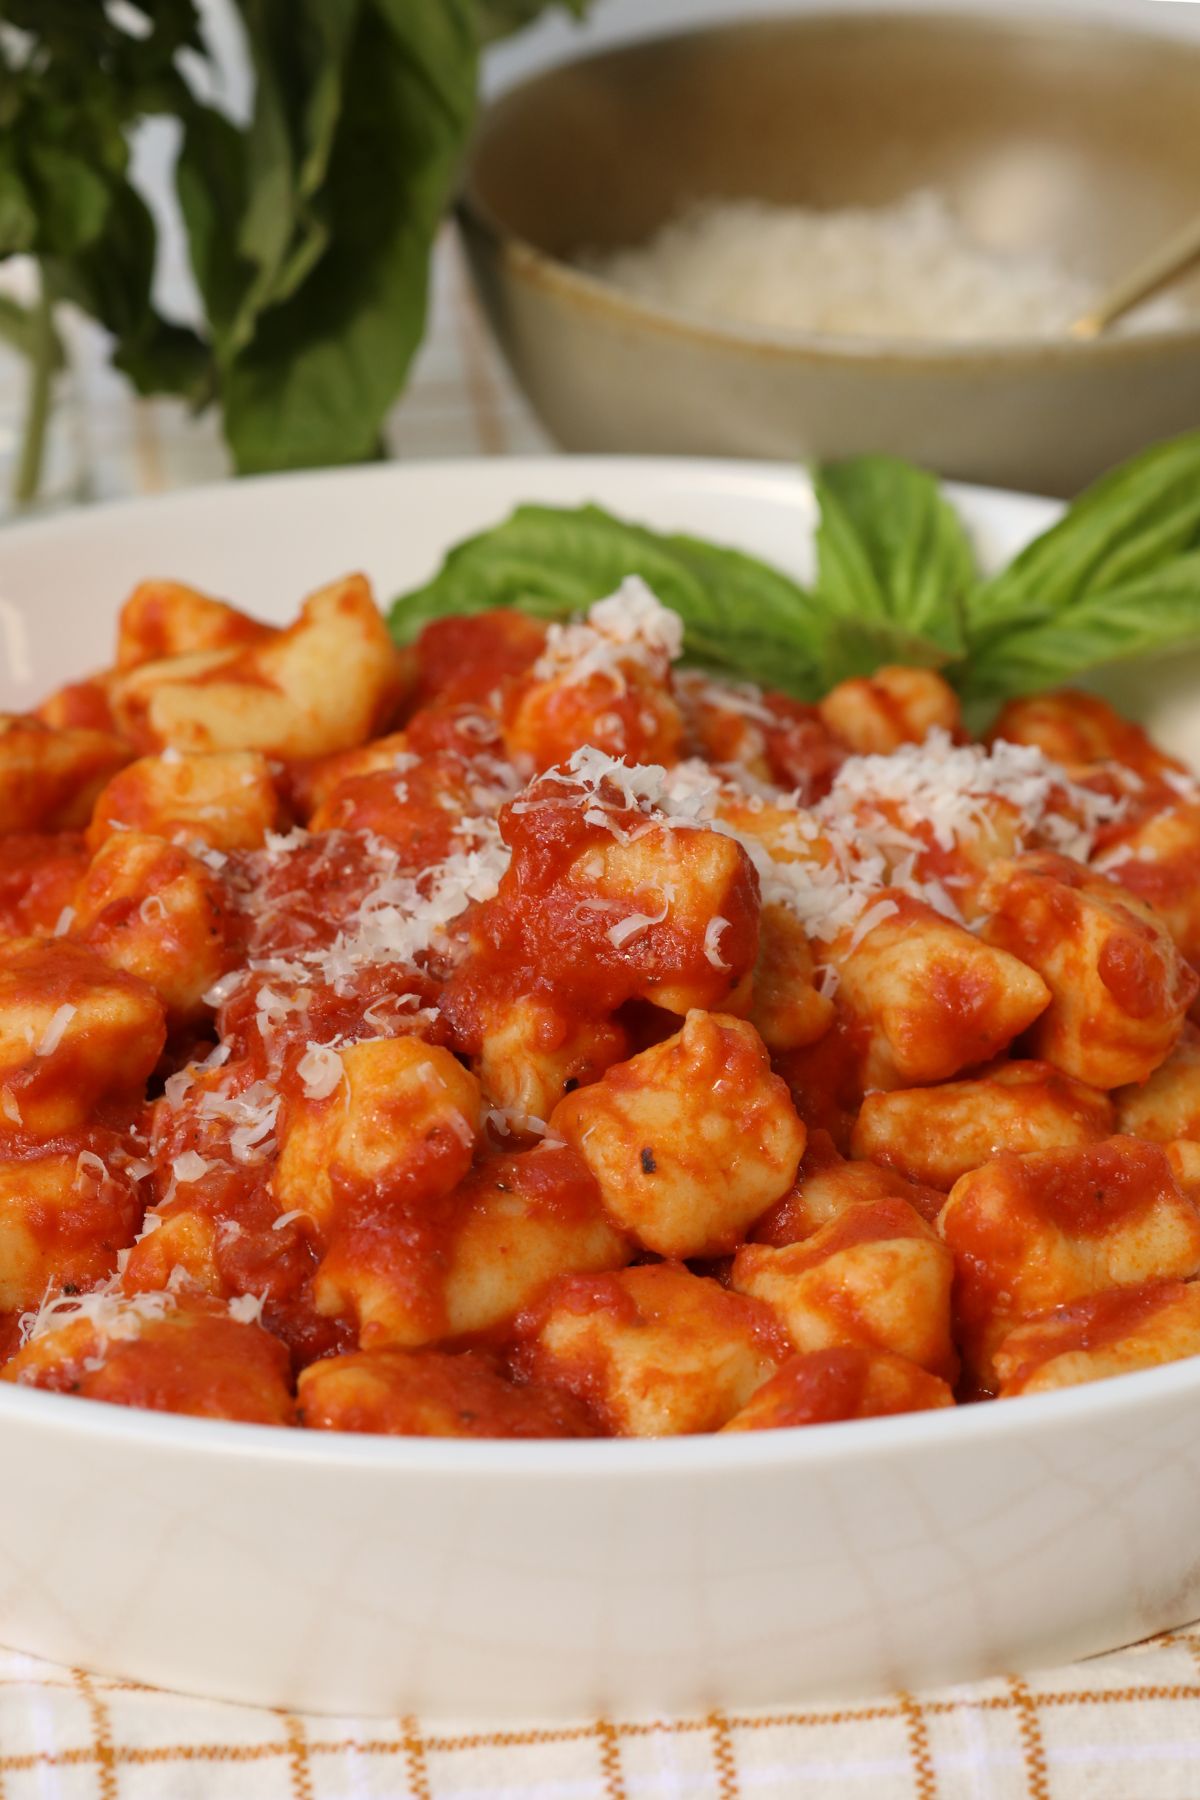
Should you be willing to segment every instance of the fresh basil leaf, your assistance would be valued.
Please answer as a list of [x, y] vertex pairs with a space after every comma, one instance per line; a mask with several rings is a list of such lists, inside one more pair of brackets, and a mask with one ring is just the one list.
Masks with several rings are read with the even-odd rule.
[[1059, 522], [1028, 546], [1004, 571], [977, 586], [967, 597], [965, 617], [972, 683], [985, 680], [990, 651], [1016, 631], [1026, 632], [1063, 616], [1080, 601], [1146, 577], [1178, 555], [1200, 545], [1200, 434], [1199, 430], [1155, 446], [1103, 477], [1074, 502]]
[[68, 261], [54, 264], [56, 288], [62, 297], [74, 300], [115, 337], [114, 364], [131, 378], [140, 392], [173, 392], [198, 403], [207, 393], [211, 367], [210, 356], [195, 332], [164, 322], [152, 305], [155, 240], [154, 225], [146, 205], [127, 182], [114, 187], [104, 229], [99, 239]]
[[429, 256], [474, 106], [475, 36], [468, 0], [443, 0], [434, 8], [419, 0], [370, 0], [363, 7], [348, 54], [344, 76], [347, 95], [329, 151], [324, 196], [329, 245], [289, 298], [260, 312], [251, 341], [220, 372], [227, 434], [240, 471], [309, 466], [363, 459], [374, 452], [386, 412], [400, 387], [424, 326]]
[[[817, 464], [812, 474], [821, 517], [815, 538], [818, 564], [817, 597], [830, 612], [863, 628], [844, 635], [844, 650], [834, 658], [838, 680], [845, 673], [869, 673], [866, 663], [917, 659], [934, 667], [960, 657], [964, 647], [961, 617], [963, 599], [975, 578], [974, 557], [963, 526], [931, 475], [896, 458], [879, 455]], [[847, 656], [864, 667], [842, 667]]]
[[997, 700], [1055, 686], [1112, 663], [1172, 648], [1200, 644], [1200, 549], [1173, 558], [1166, 566], [1124, 583], [1087, 594], [1055, 616], [1008, 631], [970, 664], [962, 690], [972, 700]]
[[38, 216], [37, 246], [40, 254], [69, 258], [93, 245], [104, 229], [112, 199], [113, 187], [83, 151], [71, 150], [56, 142], [41, 142], [30, 146], [25, 165]]
[[176, 190], [186, 229], [191, 266], [204, 306], [209, 331], [218, 356], [227, 352], [232, 338], [234, 322], [244, 293], [253, 276], [253, 268], [243, 260], [231, 222], [240, 218], [244, 207], [247, 171], [243, 134], [229, 120], [211, 108], [196, 106], [189, 111], [175, 173]]
[[614, 591], [627, 575], [641, 575], [663, 604], [675, 610], [683, 620], [685, 657], [693, 663], [767, 684], [805, 700], [817, 697], [829, 684], [822, 658], [821, 621], [807, 592], [786, 576], [747, 554], [685, 535], [664, 535], [619, 519], [595, 506], [568, 509], [529, 505], [518, 508], [509, 519], [452, 549], [433, 582], [395, 601], [388, 621], [399, 643], [409, 643], [431, 619], [506, 606], [546, 619], [564, 619]]
[[786, 664], [773, 684], [797, 695], [802, 687], [807, 698], [825, 682], [820, 610], [807, 590], [775, 568], [745, 552], [682, 534], [670, 534], [664, 541], [671, 553], [695, 576], [700, 588], [690, 616], [684, 611], [691, 659], [714, 667], [741, 668], [746, 678], [769, 682], [773, 679], [762, 671], [770, 659], [784, 653]]
[[230, 323], [228, 350], [235, 353], [251, 340], [260, 312], [291, 297], [330, 243], [328, 224], [314, 198], [322, 188], [346, 98], [347, 61], [363, 8], [362, 0], [242, 0], [256, 78], [255, 110], [246, 140], [243, 203], [235, 229], [236, 251], [245, 269], [252, 271]]
[[884, 666], [919, 667], [949, 672], [944, 647], [933, 640], [907, 631], [890, 620], [829, 616], [821, 625], [823, 682], [821, 689], [822, 695], [842, 681], [870, 676]]
[[199, 336], [189, 328], [165, 321], [150, 311], [140, 331], [129, 335], [115, 347], [112, 358], [114, 366], [127, 376], [138, 393], [144, 395], [169, 394], [185, 400], [194, 409], [201, 409], [212, 399], [214, 382], [211, 355]]
[[653, 533], [619, 520], [596, 507], [568, 509], [524, 504], [505, 521], [452, 548], [433, 582], [395, 601], [390, 616], [391, 629], [401, 643], [411, 642], [429, 620], [454, 614], [473, 614], [496, 607], [511, 607], [545, 618], [564, 618], [612, 592], [626, 575], [640, 572], [663, 601], [680, 609], [704, 606], [701, 584]]

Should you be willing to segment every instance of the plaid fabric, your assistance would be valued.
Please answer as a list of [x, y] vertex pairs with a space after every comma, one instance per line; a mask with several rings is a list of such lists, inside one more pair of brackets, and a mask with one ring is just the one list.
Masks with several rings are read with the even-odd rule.
[[886, 1800], [1195, 1800], [1200, 1793], [1200, 1632], [1185, 1632], [1059, 1671], [862, 1702], [674, 1719], [618, 1719], [522, 1729], [311, 1717], [190, 1700], [0, 1652], [0, 1795], [5, 1800], [660, 1800], [799, 1800], [822, 1796]]
[[[681, 1719], [630, 1718], [517, 1729], [296, 1716], [192, 1700], [56, 1667], [0, 1650], [0, 1800], [504, 1800], [796, 1800], [826, 1796], [889, 1800], [1200, 1800], [1200, 1629], [1055, 1672], [867, 1702]], [[406, 394], [388, 426], [389, 449], [401, 458], [536, 451], [550, 447], [504, 373], [473, 306], [456, 243], [447, 236], [436, 260], [430, 330]], [[101, 341], [84, 327], [76, 337], [76, 394], [62, 427], [86, 471], [93, 498], [152, 492], [222, 477], [229, 471], [214, 420], [193, 421], [172, 401], [137, 401], [105, 365]], [[8, 487], [21, 394], [5, 390], [0, 364], [0, 493]]]

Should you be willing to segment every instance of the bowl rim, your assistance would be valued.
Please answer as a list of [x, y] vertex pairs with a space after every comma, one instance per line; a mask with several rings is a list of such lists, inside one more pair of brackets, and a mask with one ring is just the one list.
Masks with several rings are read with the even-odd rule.
[[1050, 17], [1024, 0], [1010, 8], [991, 0], [971, 12], [961, 7], [853, 5], [842, 12], [826, 1], [821, 7], [796, 13], [770, 13], [662, 32], [586, 52], [542, 68], [496, 93], [480, 114], [467, 150], [453, 211], [458, 226], [468, 242], [473, 229], [483, 235], [515, 277], [621, 324], [712, 349], [751, 354], [760, 358], [847, 366], [896, 367], [913, 373], [999, 363], [1006, 372], [1061, 360], [1073, 368], [1147, 361], [1162, 353], [1200, 351], [1200, 305], [1191, 320], [1142, 332], [1101, 334], [1096, 337], [1002, 337], [959, 340], [824, 332], [754, 325], [652, 300], [543, 249], [504, 221], [480, 190], [480, 154], [485, 134], [498, 114], [520, 104], [533, 91], [587, 66], [663, 48], [782, 27], [802, 30], [838, 25], [927, 29], [947, 25], [970, 32], [1024, 32], [1071, 41], [1100, 34], [1145, 45], [1171, 46], [1195, 62], [1200, 86], [1200, 38], [1167, 28], [1162, 20], [1135, 22], [1133, 16], [1058, 14]]
[[952, 1455], [1060, 1433], [1067, 1428], [1114, 1424], [1200, 1400], [1200, 1355], [1179, 1361], [1049, 1392], [922, 1411], [755, 1431], [701, 1433], [659, 1438], [463, 1439], [360, 1433], [262, 1424], [145, 1410], [0, 1381], [0, 1429], [123, 1447], [126, 1451], [186, 1453], [206, 1461], [214, 1457], [272, 1464], [294, 1469], [368, 1470], [379, 1476], [510, 1478], [554, 1477], [565, 1482], [644, 1478], [683, 1480], [787, 1468], [818, 1469], [832, 1462], [922, 1453]]

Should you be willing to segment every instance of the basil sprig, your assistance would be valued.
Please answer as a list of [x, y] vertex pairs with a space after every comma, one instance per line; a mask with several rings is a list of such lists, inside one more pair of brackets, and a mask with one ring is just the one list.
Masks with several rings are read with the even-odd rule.
[[1158, 444], [1100, 479], [1068, 508], [1061, 520], [1026, 547], [1006, 569], [971, 588], [964, 611], [968, 658], [957, 685], [972, 699], [998, 699], [1058, 684], [1108, 664], [1200, 641], [1200, 461], [1200, 431]]
[[[216, 402], [238, 472], [317, 466], [371, 457], [423, 331], [431, 247], [456, 179], [474, 117], [480, 48], [554, 6], [579, 16], [586, 0], [231, 0], [225, 9], [240, 22], [254, 85], [250, 118], [243, 123], [209, 100], [224, 88], [206, 33], [208, 7], [185, 0], [0, 0], [0, 262], [15, 255], [31, 258], [38, 297], [30, 310], [0, 296], [0, 348], [14, 344], [30, 361], [32, 395], [16, 494], [25, 501], [36, 493], [52, 381], [63, 356], [54, 314], [68, 300], [94, 317], [113, 338], [113, 363], [144, 393], [170, 392], [198, 407]], [[203, 316], [192, 329], [161, 318], [154, 301], [156, 225], [131, 176], [131, 139], [147, 118], [171, 119], [179, 143], [175, 181]]]
[[969, 702], [991, 702], [1061, 684], [1103, 665], [1200, 641], [1200, 431], [1155, 447], [1103, 478], [997, 576], [980, 578], [967, 534], [933, 476], [895, 458], [870, 456], [817, 465], [812, 473], [819, 510], [816, 581], [808, 589], [751, 555], [685, 535], [658, 533], [592, 506], [571, 509], [525, 504], [502, 523], [454, 547], [432, 582], [396, 600], [389, 619], [398, 642], [409, 643], [430, 619], [506, 605], [548, 620], [570, 617], [636, 573], [683, 619], [686, 660], [734, 677], [752, 679], [803, 700], [817, 699], [838, 682], [893, 662], [939, 668]]

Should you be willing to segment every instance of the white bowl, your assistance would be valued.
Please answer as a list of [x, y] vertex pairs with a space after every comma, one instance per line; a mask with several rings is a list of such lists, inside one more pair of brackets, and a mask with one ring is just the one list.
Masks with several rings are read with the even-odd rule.
[[[1098, 1652], [1200, 1614], [1200, 1359], [1067, 1392], [936, 1413], [768, 1433], [649, 1442], [478, 1443], [333, 1436], [141, 1413], [8, 1386], [0, 1387], [0, 1637], [25, 1652], [211, 1696], [315, 1710], [498, 1717], [740, 1706], [956, 1680]], [[382, 599], [424, 577], [447, 544], [496, 519], [519, 500], [598, 501], [655, 525], [688, 529], [755, 550], [803, 575], [811, 557], [812, 494], [798, 472], [739, 463], [564, 459], [434, 465], [272, 479], [93, 511], [0, 533], [0, 705], [15, 706], [109, 656], [116, 606], [138, 577], [172, 573], [282, 621], [306, 590], [353, 566], [367, 569]], [[1050, 502], [958, 488], [952, 491], [988, 562], [1006, 556], [1055, 515]], [[1200, 689], [1193, 662], [1150, 684], [1160, 731], [1192, 753], [1185, 699]]]

